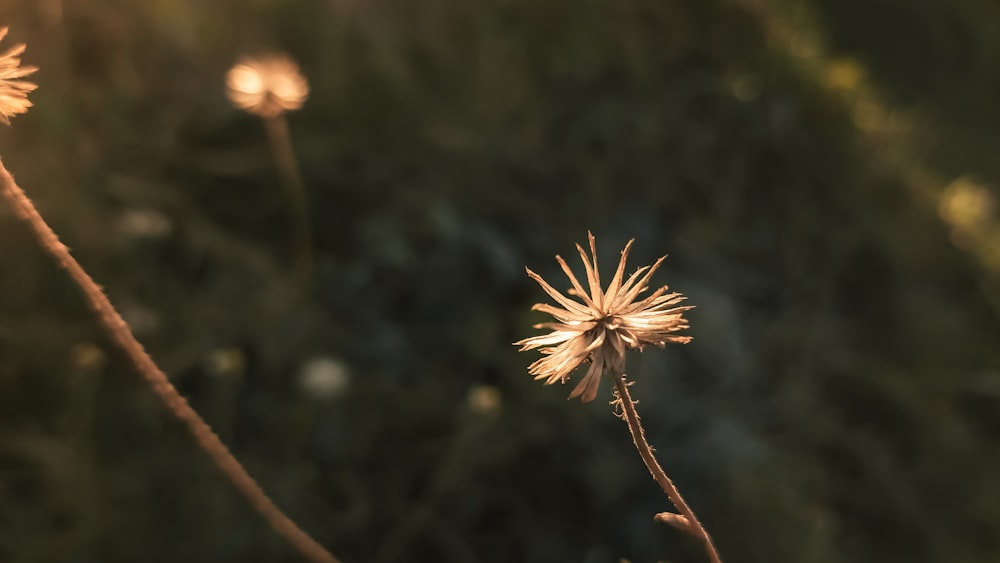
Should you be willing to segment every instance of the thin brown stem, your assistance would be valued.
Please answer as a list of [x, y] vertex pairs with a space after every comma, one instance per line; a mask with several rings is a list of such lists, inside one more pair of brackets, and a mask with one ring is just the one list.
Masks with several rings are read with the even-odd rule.
[[286, 192], [292, 209], [292, 237], [296, 250], [296, 270], [306, 280], [313, 267], [311, 235], [311, 226], [308, 213], [308, 202], [300, 171], [294, 153], [291, 136], [285, 114], [280, 114], [273, 117], [264, 118], [268, 137], [282, 185]]
[[701, 541], [709, 558], [712, 563], [721, 563], [721, 559], [711, 537], [681, 495], [676, 487], [657, 461], [645, 437], [644, 430], [630, 395], [624, 373], [613, 373], [615, 388], [624, 418], [639, 454], [653, 478], [661, 487], [680, 514], [662, 513], [656, 515], [656, 520], [668, 523], [692, 535]]
[[202, 418], [192, 409], [132, 334], [131, 329], [115, 309], [102, 290], [84, 270], [49, 226], [0, 160], [0, 190], [11, 206], [16, 216], [27, 224], [40, 244], [70, 275], [114, 343], [124, 352], [136, 369], [148, 382], [172, 414], [187, 426], [197, 443], [211, 458], [233, 484], [262, 515], [276, 532], [287, 539], [306, 559], [316, 563], [338, 563], [337, 559], [301, 529], [277, 507]]

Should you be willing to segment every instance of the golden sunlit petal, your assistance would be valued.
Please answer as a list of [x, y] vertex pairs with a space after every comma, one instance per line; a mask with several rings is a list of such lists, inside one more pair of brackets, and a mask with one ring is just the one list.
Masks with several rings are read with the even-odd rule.
[[589, 310], [583, 305], [565, 297], [557, 290], [550, 285], [540, 276], [529, 269], [526, 269], [529, 276], [533, 279], [558, 303], [571, 312], [585, 313]]
[[[23, 44], [18, 44], [0, 54], [0, 123], [9, 124], [12, 117], [27, 112], [32, 105], [26, 96], [37, 88], [36, 84], [18, 79], [28, 76], [37, 71], [37, 67], [29, 66], [21, 66], [20, 58], [27, 46]], [[0, 30], [0, 41], [8, 34], [8, 28], [3, 26]]]
[[627, 315], [635, 312], [647, 310], [667, 291], [668, 287], [664, 286], [654, 291], [653, 293], [647, 296], [640, 301], [635, 302], [631, 302], [627, 305], [616, 309], [616, 313], [623, 315]]
[[642, 277], [635, 281], [628, 291], [623, 292], [618, 297], [616, 301], [613, 305], [613, 310], [618, 310], [633, 302], [647, 287], [649, 280], [665, 259], [665, 255], [656, 261], [644, 274]]
[[547, 322], [549, 323], [540, 323], [533, 325], [533, 328], [539, 329], [543, 328], [563, 332], [579, 333], [588, 331], [594, 328], [599, 323], [592, 321], [587, 322], [557, 323]]
[[596, 252], [596, 240], [593, 234], [588, 230], [588, 238], [591, 254], [593, 278], [592, 288], [596, 293], [594, 300], [598, 306], [603, 307], [605, 304], [600, 278], [599, 269]]
[[598, 307], [586, 292], [566, 262], [558, 255], [556, 255], [556, 259], [559, 264], [570, 281], [575, 291], [572, 294], [582, 299], [588, 307], [593, 308]]
[[[619, 264], [605, 294], [605, 302], [612, 305], [615, 303], [618, 293], [621, 288], [621, 284], [629, 252], [635, 239], [630, 239], [621, 253]], [[612, 307], [609, 304], [609, 309]]]
[[558, 320], [565, 322], [583, 322], [591, 319], [591, 315], [584, 313], [576, 313], [557, 308], [548, 304], [536, 304], [531, 307], [531, 310], [543, 312], [550, 314]]
[[[590, 258], [581, 245], [577, 244], [576, 248], [584, 265], [586, 272], [592, 300], [597, 308], [603, 308], [604, 304], [603, 295], [600, 285], [600, 280], [597, 265], [596, 256]], [[595, 243], [592, 235], [588, 232], [590, 240], [592, 252], [594, 255]]]
[[574, 331], [556, 331], [548, 335], [532, 337], [515, 342], [514, 344], [522, 346], [521, 351], [528, 350], [539, 347], [563, 342], [575, 337], [579, 334]]
[[590, 402], [595, 398], [599, 388], [600, 380], [604, 366], [604, 360], [603, 355], [598, 355], [591, 365], [586, 374], [572, 391], [569, 397], [570, 399], [580, 397], [582, 402]]

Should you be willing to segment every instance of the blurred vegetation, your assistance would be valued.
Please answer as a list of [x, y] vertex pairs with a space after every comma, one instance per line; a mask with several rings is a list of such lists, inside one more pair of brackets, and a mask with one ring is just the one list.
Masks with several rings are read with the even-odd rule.
[[[995, 204], [1000, 177], [1000, 7], [979, 1], [585, 0], [459, 2], [446, 0], [36, 0], [0, 3], [0, 22], [13, 28], [7, 43], [27, 41], [26, 63], [40, 66], [34, 109], [0, 132], [0, 154], [56, 230], [120, 308], [148, 349], [281, 507], [345, 562], [532, 562], [703, 561], [695, 542], [651, 518], [667, 506], [606, 403], [566, 402], [567, 388], [539, 387], [525, 372], [531, 358], [508, 344], [532, 333], [529, 305], [545, 298], [523, 273], [525, 263], [552, 281], [561, 278], [552, 254], [572, 255], [572, 244], [594, 230], [605, 264], [634, 236], [636, 266], [669, 251], [667, 267], [654, 279], [690, 296], [693, 344], [637, 355], [630, 364], [650, 440], [729, 562], [989, 562], [1000, 557], [1000, 240]], [[107, 342], [74, 288], [0, 205], [0, 562], [291, 561], [296, 557], [235, 492]], [[311, 99], [289, 121], [308, 194], [317, 268], [307, 289], [293, 275], [288, 209], [260, 121], [232, 109], [224, 100], [224, 72], [239, 56], [276, 50], [293, 54], [312, 85]]]

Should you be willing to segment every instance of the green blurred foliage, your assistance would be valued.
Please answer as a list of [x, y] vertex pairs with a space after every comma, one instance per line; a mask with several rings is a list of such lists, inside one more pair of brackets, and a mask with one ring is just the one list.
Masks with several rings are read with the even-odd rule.
[[[634, 236], [634, 267], [670, 252], [658, 281], [690, 296], [693, 344], [635, 355], [630, 365], [650, 441], [730, 562], [989, 562], [1000, 554], [1000, 266], [995, 211], [1000, 47], [995, 7], [971, 0], [940, 2], [493, 0], [486, 2], [375, 0], [39, 0], [0, 3], [0, 21], [29, 46], [24, 60], [39, 67], [33, 110], [0, 133], [0, 155], [74, 253], [108, 292], [157, 361], [288, 514], [344, 561], [527, 562], [703, 561], [697, 544], [651, 519], [668, 507], [607, 405], [564, 401], [569, 389], [539, 387], [525, 372], [532, 358], [508, 344], [532, 333], [530, 304], [545, 298], [523, 273], [525, 263], [553, 282], [562, 278], [551, 255], [573, 256], [573, 245], [594, 230], [604, 265]], [[291, 561], [296, 557], [232, 489], [102, 335], [77, 292], [4, 206], [0, 210], [0, 562]], [[239, 56], [274, 50], [292, 53], [311, 82], [311, 100], [289, 120], [310, 203], [316, 271], [305, 289], [293, 275], [289, 211], [261, 122], [226, 104], [224, 73]], [[975, 230], [956, 225], [947, 193], [978, 204]], [[326, 382], [315, 366], [344, 365], [347, 389]]]

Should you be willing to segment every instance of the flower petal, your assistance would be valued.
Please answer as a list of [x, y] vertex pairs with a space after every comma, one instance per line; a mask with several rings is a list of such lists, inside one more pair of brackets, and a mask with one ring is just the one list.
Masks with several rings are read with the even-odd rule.
[[598, 309], [603, 310], [604, 304], [604, 295], [601, 287], [596, 256], [596, 247], [595, 240], [592, 234], [588, 230], [588, 236], [590, 243], [592, 257], [588, 257], [583, 248], [579, 244], [575, 245], [584, 264], [588, 279], [588, 284], [590, 288], [592, 300], [596, 305]]
[[540, 329], [549, 329], [557, 331], [569, 331], [575, 334], [583, 333], [597, 327], [597, 321], [588, 321], [586, 322], [581, 322], [559, 323], [552, 322], [540, 323], [533, 325], [533, 328]]
[[522, 346], [520, 351], [524, 351], [548, 345], [560, 343], [575, 337], [579, 336], [579, 333], [572, 331], [555, 331], [546, 335], [535, 336], [517, 341], [512, 344]]
[[[627, 291], [622, 291], [617, 297], [616, 302], [612, 304], [609, 310], [617, 311], [623, 307], [633, 302], [640, 293], [646, 289], [649, 280], [652, 275], [659, 267], [667, 256], [663, 256], [656, 261]], [[629, 282], [633, 282], [630, 278]]]
[[589, 311], [585, 306], [564, 296], [550, 285], [540, 276], [526, 267], [527, 274], [538, 283], [546, 293], [566, 309], [571, 312], [585, 314]]
[[622, 251], [619, 264], [605, 294], [605, 302], [609, 305], [613, 305], [616, 299], [617, 294], [621, 288], [621, 284], [628, 255], [635, 239], [630, 239]]
[[530, 310], [548, 313], [557, 319], [564, 322], [570, 322], [574, 321], [581, 322], [593, 320], [593, 315], [570, 312], [556, 307], [549, 304], [540, 303], [532, 306]]
[[586, 374], [572, 391], [569, 398], [581, 397], [581, 402], [590, 402], [596, 397], [604, 367], [604, 358], [602, 354], [597, 354]]
[[569, 267], [567, 263], [563, 260], [561, 256], [556, 255], [556, 259], [573, 286], [575, 292], [571, 292], [571, 294], [580, 297], [590, 309], [598, 310], [597, 306], [591, 298], [585, 291], [582, 286]]

